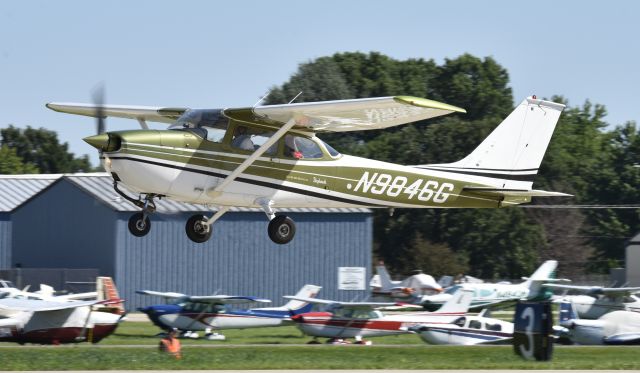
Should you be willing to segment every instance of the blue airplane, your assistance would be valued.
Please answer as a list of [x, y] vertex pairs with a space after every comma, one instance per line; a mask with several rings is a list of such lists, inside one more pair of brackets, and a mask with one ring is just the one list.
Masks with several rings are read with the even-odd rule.
[[[193, 338], [198, 338], [197, 331], [205, 331], [205, 338], [212, 340], [224, 340], [224, 336], [214, 332], [215, 330], [230, 329], [240, 329], [260, 327], [274, 327], [292, 323], [291, 316], [311, 311], [313, 304], [297, 300], [291, 300], [281, 307], [254, 308], [246, 310], [232, 309], [228, 305], [252, 303], [270, 303], [271, 300], [248, 296], [211, 295], [207, 296], [191, 296], [184, 294], [172, 292], [161, 292], [146, 290], [136, 291], [141, 294], [159, 296], [169, 300], [169, 304], [155, 305], [137, 309], [146, 314], [155, 325], [164, 330], [178, 329], [182, 337]], [[304, 298], [314, 298], [322, 287], [308, 284], [301, 288], [295, 297]]]

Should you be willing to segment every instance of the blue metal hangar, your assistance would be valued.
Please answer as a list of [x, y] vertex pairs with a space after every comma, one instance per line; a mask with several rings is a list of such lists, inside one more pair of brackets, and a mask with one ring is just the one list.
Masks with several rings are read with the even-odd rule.
[[163, 200], [157, 201], [157, 212], [151, 216], [152, 226], [148, 236], [136, 237], [130, 234], [127, 227], [129, 217], [139, 209], [120, 197], [113, 189], [111, 177], [105, 173], [54, 175], [0, 175], [0, 269], [20, 268], [97, 268], [100, 274], [113, 277], [128, 310], [158, 302], [159, 299], [135, 294], [135, 290], [146, 289], [203, 295], [216, 293], [223, 294], [253, 295], [271, 299], [274, 305], [284, 304], [281, 295], [293, 294], [306, 283], [323, 286], [320, 297], [341, 300], [364, 299], [368, 294], [372, 252], [372, 215], [370, 210], [361, 208], [289, 209], [285, 211], [297, 222], [297, 235], [290, 244], [276, 245], [267, 236], [267, 218], [260, 209], [234, 208], [214, 224], [212, 238], [204, 244], [193, 243], [185, 235], [185, 222], [194, 213], [208, 211], [202, 206]]

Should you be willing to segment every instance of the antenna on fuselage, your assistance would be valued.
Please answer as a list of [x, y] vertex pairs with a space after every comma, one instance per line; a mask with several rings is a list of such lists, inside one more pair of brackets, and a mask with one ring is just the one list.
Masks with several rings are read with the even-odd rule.
[[266, 94], [259, 99], [253, 106], [254, 109], [257, 106], [270, 94], [271, 90], [268, 90]]
[[288, 102], [288, 104], [290, 104], [294, 102], [303, 92], [304, 91], [300, 91], [293, 99]]

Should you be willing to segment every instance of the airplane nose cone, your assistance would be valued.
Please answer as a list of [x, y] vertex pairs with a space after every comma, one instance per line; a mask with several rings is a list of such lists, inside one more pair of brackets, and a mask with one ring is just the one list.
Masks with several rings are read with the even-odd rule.
[[87, 137], [83, 139], [85, 142], [99, 150], [103, 150], [107, 148], [109, 141], [109, 137], [107, 133], [103, 133], [101, 134]]

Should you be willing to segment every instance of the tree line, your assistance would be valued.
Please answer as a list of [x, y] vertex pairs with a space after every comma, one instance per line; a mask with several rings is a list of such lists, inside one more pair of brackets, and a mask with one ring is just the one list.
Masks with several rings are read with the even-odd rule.
[[[534, 184], [534, 188], [574, 194], [573, 198], [550, 198], [534, 200], [533, 208], [475, 209], [396, 209], [392, 217], [386, 210], [374, 210], [374, 254], [396, 273], [406, 273], [418, 268], [433, 275], [465, 273], [487, 279], [514, 278], [529, 275], [544, 259], [560, 260], [559, 272], [566, 277], [587, 273], [606, 273], [608, 269], [622, 264], [626, 242], [639, 231], [638, 209], [592, 208], [545, 208], [541, 205], [635, 205], [639, 200], [640, 169], [633, 167], [638, 161], [640, 142], [638, 127], [632, 121], [613, 127], [605, 121], [606, 111], [604, 106], [587, 102], [573, 107], [562, 95], [546, 98], [569, 105], [561, 117]], [[265, 101], [269, 104], [285, 103], [303, 91], [297, 101], [314, 101], [398, 95], [409, 95], [428, 98], [465, 108], [467, 115], [458, 114], [390, 129], [325, 135], [319, 136], [342, 152], [400, 164], [422, 164], [452, 162], [462, 158], [476, 147], [515, 107], [507, 70], [490, 57], [480, 58], [466, 54], [439, 64], [431, 60], [419, 59], [397, 60], [379, 53], [367, 53], [339, 53], [303, 63], [287, 82], [273, 88]]]

